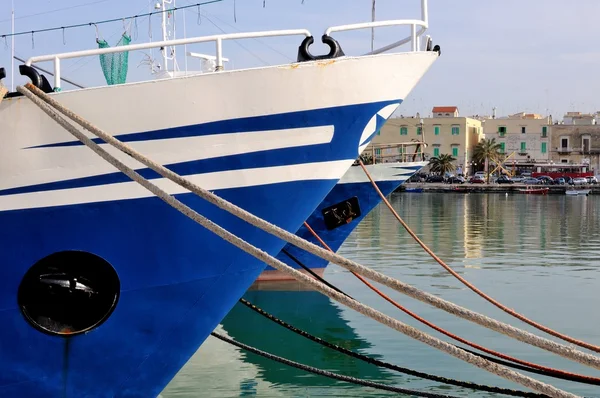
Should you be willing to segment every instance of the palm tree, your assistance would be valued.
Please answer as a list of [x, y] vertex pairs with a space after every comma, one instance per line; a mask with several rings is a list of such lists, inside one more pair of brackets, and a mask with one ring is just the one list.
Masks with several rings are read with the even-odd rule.
[[495, 138], [490, 139], [484, 139], [477, 144], [474, 149], [473, 154], [473, 159], [478, 162], [485, 162], [484, 170], [486, 177], [486, 182], [490, 183], [489, 182], [489, 176], [488, 172], [489, 162], [490, 159], [494, 160], [498, 158], [501, 153], [501, 145], [496, 142]]
[[435, 173], [440, 173], [438, 174], [443, 175], [449, 172], [455, 170], [455, 165], [452, 163], [457, 160], [450, 155], [443, 154], [436, 157], [432, 157], [429, 162], [430, 170]]

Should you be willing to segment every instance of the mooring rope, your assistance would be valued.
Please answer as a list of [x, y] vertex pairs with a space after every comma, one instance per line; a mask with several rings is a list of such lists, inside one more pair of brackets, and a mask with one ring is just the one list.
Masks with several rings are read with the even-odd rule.
[[[593, 377], [569, 372], [558, 369], [548, 367], [516, 358], [490, 349], [470, 341], [452, 333], [427, 320], [403, 306], [384, 293], [359, 274], [351, 271], [352, 274], [373, 291], [391, 304], [416, 320], [437, 331], [455, 340], [479, 350], [514, 363], [523, 365], [529, 368], [538, 369], [548, 376], [569, 380], [587, 384], [600, 385], [600, 378]], [[304, 225], [317, 241], [327, 250], [333, 251], [316, 232], [311, 227], [305, 220]]]
[[181, 176], [143, 156], [128, 145], [111, 136], [74, 113], [33, 85], [28, 83], [25, 88], [21, 87], [21, 91], [33, 93], [50, 105], [104, 141], [132, 157], [164, 177], [220, 208], [258, 228], [313, 254], [371, 279], [415, 299], [429, 304], [457, 316], [516, 339], [594, 368], [600, 369], [600, 358], [573, 348], [536, 335], [470, 310], [418, 289], [397, 279], [387, 276], [337, 254], [326, 250], [258, 217], [204, 189]]
[[[243, 240], [195, 211], [151, 182], [144, 178], [140, 174], [117, 159], [69, 123], [52, 108], [43, 102], [36, 94], [47, 95], [28, 83], [27, 88], [20, 86], [16, 89], [26, 96], [38, 107], [81, 142], [134, 181], [189, 218], [221, 238], [261, 261], [291, 276], [300, 282], [376, 321], [415, 339], [473, 365], [504, 378], [555, 398], [573, 398], [578, 396], [565, 391], [476, 356], [388, 316], [366, 305], [348, 297], [334, 290], [305, 274], [292, 268], [267, 253]], [[92, 132], [100, 137], [104, 136], [125, 145], [87, 122], [94, 130]], [[149, 160], [138, 154], [148, 162], [153, 163]], [[132, 157], [132, 153], [126, 152]]]
[[323, 346], [370, 364], [380, 367], [392, 370], [405, 374], [446, 384], [477, 390], [513, 396], [526, 397], [543, 397], [546, 395], [523, 391], [508, 389], [492, 386], [488, 386], [430, 374], [402, 367], [367, 356], [326, 341], [294, 326], [265, 311], [265, 310], [242, 298], [239, 301], [247, 307], [264, 317], [277, 324], [303, 337]]
[[596, 352], [600, 352], [600, 346], [594, 345], [561, 333], [530, 319], [524, 315], [506, 306], [485, 293], [467, 280], [459, 274], [447, 264], [438, 256], [423, 242], [403, 219], [399, 215], [380, 190], [368, 171], [363, 162], [359, 159], [359, 163], [368, 178], [380, 197], [397, 220], [422, 249], [428, 254], [440, 265], [453, 276], [466, 286], [471, 290], [498, 308], [516, 318], [538, 329], [563, 340], [579, 346]]
[[[405, 389], [384, 384], [370, 381], [349, 376], [342, 375], [293, 361], [261, 350], [229, 338], [213, 331], [211, 335], [216, 338], [250, 352], [268, 359], [311, 373], [330, 378], [354, 384], [397, 393], [421, 397], [438, 398], [459, 398], [454, 396], [431, 393], [421, 391]], [[536, 397], [541, 396], [536, 394]]]

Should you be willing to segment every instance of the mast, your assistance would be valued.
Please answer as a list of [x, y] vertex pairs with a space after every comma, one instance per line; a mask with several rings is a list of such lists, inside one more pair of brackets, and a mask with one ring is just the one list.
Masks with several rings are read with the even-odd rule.
[[[175, 8], [175, 0], [162, 0], [162, 40], [166, 41], [175, 39], [175, 14], [173, 11], [171, 16], [168, 15], [168, 6], [172, 5]], [[176, 67], [175, 54], [175, 47], [171, 46], [165, 46], [161, 50], [163, 61], [163, 70], [166, 72], [175, 71]], [[172, 67], [169, 66], [169, 61], [172, 61]], [[171, 19], [169, 24], [170, 17]]]
[[15, 43], [15, 35], [14, 37], [15, 29], [15, 19], [14, 4], [14, 0], [11, 0], [11, 35], [12, 33], [11, 40], [11, 91], [14, 92], [14, 73], [15, 47], [14, 49]]
[[[375, 22], [376, 18], [376, 0], [372, 0], [372, 22]], [[372, 26], [371, 31], [371, 52], [375, 51], [374, 50], [374, 42], [375, 36], [374, 29]]]

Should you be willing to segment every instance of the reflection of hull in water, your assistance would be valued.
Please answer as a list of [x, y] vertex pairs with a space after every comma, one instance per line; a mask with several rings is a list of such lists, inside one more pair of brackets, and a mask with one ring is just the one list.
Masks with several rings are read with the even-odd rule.
[[[356, 166], [350, 168], [307, 220], [308, 224], [331, 249], [336, 252], [364, 217], [383, 201], [364, 172], [361, 167]], [[394, 191], [409, 178], [427, 164], [427, 162], [404, 162], [400, 163], [384, 163], [365, 166], [385, 197]], [[281, 252], [277, 255], [277, 259], [302, 272], [307, 272], [283, 251], [288, 253], [318, 275], [322, 276], [327, 265], [328, 261], [309, 253], [288, 243]], [[258, 277], [258, 282], [289, 280], [290, 276], [269, 266]], [[305, 226], [301, 226], [296, 233], [296, 235], [321, 247], [319, 242]], [[350, 207], [346, 207], [344, 203], [350, 203]]]
[[[236, 340], [263, 350], [298, 362], [339, 373], [361, 378], [380, 381], [390, 378], [390, 372], [322, 346], [296, 334], [269, 320], [238, 302], [222, 322], [223, 329]], [[360, 337], [342, 316], [339, 308], [326, 297], [315, 291], [294, 292], [248, 291], [244, 297], [252, 303], [290, 324], [333, 343], [354, 351], [368, 354], [367, 349], [371, 347], [370, 343]], [[256, 355], [244, 353], [244, 361], [259, 366], [261, 379], [274, 384], [285, 383], [295, 385], [299, 384], [298, 377], [307, 377], [307, 373]], [[336, 384], [336, 381], [315, 375], [308, 384], [321, 386]]]

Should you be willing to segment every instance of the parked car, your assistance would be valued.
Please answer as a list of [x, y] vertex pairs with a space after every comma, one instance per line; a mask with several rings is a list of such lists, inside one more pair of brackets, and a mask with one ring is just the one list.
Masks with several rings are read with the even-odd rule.
[[588, 180], [586, 178], [582, 177], [575, 177], [577, 178], [573, 178], [573, 185], [586, 185], [588, 184]]
[[588, 184], [597, 184], [598, 182], [597, 178], [594, 176], [590, 177], [586, 177]]
[[551, 177], [547, 176], [540, 176], [536, 178], [542, 183], [540, 184], [548, 185], [552, 185], [554, 184], [554, 180]]
[[559, 177], [554, 179], [554, 184], [559, 185], [563, 185], [567, 184], [567, 182], [565, 178], [563, 177]]
[[511, 178], [505, 175], [501, 175], [503, 176], [499, 176], [496, 180], [496, 183], [501, 184], [513, 184], [514, 182]]
[[464, 178], [460, 176], [450, 176], [450, 177], [446, 179], [446, 183], [451, 184], [462, 184], [466, 182], [465, 178]]
[[512, 177], [511, 179], [513, 182], [514, 183], [520, 183], [522, 182], [524, 178], [520, 176], [514, 176], [516, 177]]
[[540, 180], [539, 180], [536, 178], [530, 177], [526, 177], [528, 178], [524, 178], [521, 182], [522, 184], [531, 185], [536, 185], [540, 184]]
[[440, 175], [431, 175], [427, 177], [426, 182], [431, 183], [437, 183], [444, 182], [444, 177]]
[[469, 183], [473, 184], [477, 184], [475, 183], [481, 184], [485, 183], [483, 176], [479, 175], [474, 175], [474, 176], [470, 178]]

